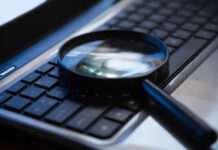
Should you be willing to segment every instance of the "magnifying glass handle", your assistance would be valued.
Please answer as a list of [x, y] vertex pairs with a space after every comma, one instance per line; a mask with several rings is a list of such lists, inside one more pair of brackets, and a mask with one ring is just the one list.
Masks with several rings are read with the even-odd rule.
[[[143, 87], [151, 98], [152, 102], [153, 102], [157, 105], [158, 109], [161, 109], [161, 112], [164, 112], [164, 114], [167, 114], [167, 119], [170, 119], [168, 123], [173, 122], [173, 127], [179, 131], [179, 132], [173, 134], [179, 134], [184, 132], [183, 138], [191, 139], [194, 141], [190, 141], [196, 143], [200, 145], [205, 145], [209, 146], [211, 144], [216, 140], [217, 136], [215, 131], [211, 128], [202, 120], [193, 113], [187, 108], [172, 97], [166, 93], [161, 89], [148, 80], [143, 81]], [[175, 135], [179, 137], [181, 135]], [[187, 139], [182, 139], [185, 140]]]

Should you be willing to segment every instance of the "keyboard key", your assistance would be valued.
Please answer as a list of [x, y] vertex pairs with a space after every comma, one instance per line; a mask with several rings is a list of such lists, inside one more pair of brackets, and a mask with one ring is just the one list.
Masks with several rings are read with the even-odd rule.
[[32, 83], [40, 77], [40, 74], [36, 73], [37, 72], [33, 72], [31, 73], [22, 79], [22, 81], [23, 81], [30, 84], [31, 83]]
[[84, 104], [87, 104], [90, 99], [89, 95], [86, 93], [79, 91], [75, 92], [72, 96], [71, 94], [70, 99], [77, 101]]
[[207, 19], [199, 16], [195, 16], [191, 18], [190, 21], [194, 23], [200, 24], [204, 24], [207, 20]]
[[57, 65], [58, 61], [57, 63], [57, 58], [56, 57], [49, 61], [50, 64]]
[[201, 6], [196, 3], [190, 3], [192, 2], [188, 3], [185, 5], [183, 6], [186, 8], [192, 10], [198, 10], [200, 7]]
[[178, 11], [177, 14], [183, 16], [184, 17], [188, 17], [192, 16], [194, 12], [191, 10], [182, 9]]
[[165, 39], [168, 35], [169, 33], [166, 31], [158, 29], [154, 30], [151, 34], [152, 34], [157, 37], [161, 39]]
[[186, 19], [184, 17], [180, 16], [173, 16], [169, 18], [168, 21], [174, 23], [179, 24], [183, 24], [184, 23]]
[[198, 30], [198, 29], [200, 26], [196, 24], [191, 23], [187, 23], [183, 25], [182, 28], [189, 31], [193, 31], [193, 32]]
[[59, 73], [58, 68], [55, 68], [49, 72], [49, 76], [50, 76], [54, 77], [59, 78]]
[[116, 17], [121, 19], [127, 17], [128, 16], [128, 12], [124, 11], [120, 12], [117, 16], [116, 14]]
[[163, 8], [162, 7], [159, 11], [159, 13], [161, 13], [165, 15], [169, 15], [173, 14], [174, 10], [174, 9], [167, 7]]
[[105, 105], [93, 106], [95, 105], [90, 105], [85, 108], [79, 113], [77, 115], [67, 122], [67, 127], [75, 129], [81, 131], [83, 131], [93, 122], [105, 111], [107, 107]]
[[168, 6], [176, 9], [180, 8], [182, 4], [178, 1], [170, 1], [172, 2], [168, 2], [167, 5]]
[[218, 32], [218, 24], [209, 23], [205, 25], [204, 28], [211, 31]]
[[169, 37], [165, 40], [165, 43], [170, 46], [177, 47], [181, 45], [183, 41], [183, 40], [177, 38]]
[[18, 82], [16, 83], [10, 87], [7, 91], [14, 94], [18, 93], [20, 91], [26, 87], [26, 84], [21, 82]]
[[125, 7], [125, 11], [131, 12], [135, 10], [137, 7], [136, 5], [129, 5], [129, 7], [128, 5], [126, 9]]
[[166, 18], [166, 16], [161, 14], [155, 14], [151, 16], [150, 15], [149, 19], [157, 22], [163, 22]]
[[16, 96], [14, 97], [5, 103], [4, 106], [8, 107], [12, 109], [14, 109], [18, 111], [22, 109], [29, 104], [30, 104], [31, 101], [25, 98], [19, 97], [20, 96]]
[[48, 63], [46, 64], [45, 64], [36, 70], [38, 72], [44, 74], [51, 70], [51, 68], [52, 70], [54, 66]]
[[173, 35], [174, 37], [183, 38], [181, 39], [186, 39], [190, 37], [191, 36], [191, 32], [186, 31], [182, 30], [178, 30], [174, 32]]
[[202, 39], [194, 38], [192, 38], [185, 43], [185, 44], [172, 54], [169, 58], [169, 71], [170, 71], [169, 75], [172, 75], [177, 70], [188, 60], [197, 52], [203, 47], [204, 47], [207, 42], [206, 40]]
[[172, 23], [166, 22], [162, 23], [162, 25], [161, 23], [160, 28], [171, 32], [174, 31], [177, 27], [177, 25]]
[[143, 22], [140, 24], [140, 26], [148, 29], [152, 29], [156, 27], [158, 24], [158, 23], [153, 21], [147, 20]]
[[211, 10], [203, 9], [199, 11], [198, 14], [199, 16], [208, 17], [212, 17], [214, 15], [215, 11], [214, 11], [210, 9]]
[[62, 123], [69, 117], [78, 110], [81, 106], [81, 104], [79, 104], [79, 103], [68, 100], [65, 101], [60, 105], [52, 111], [47, 115], [46, 115], [45, 119], [46, 119], [53, 122], [60, 124]]
[[201, 30], [197, 32], [196, 35], [197, 37], [210, 40], [211, 39], [215, 36], [215, 33], [209, 31], [203, 30]]
[[130, 21], [125, 20], [121, 21], [118, 25], [119, 25], [119, 27], [126, 29], [130, 29], [134, 27], [135, 25], [135, 23]]
[[161, 6], [161, 2], [159, 1], [151, 1], [147, 3], [147, 6], [151, 8], [159, 8]]
[[11, 98], [11, 95], [8, 93], [4, 92], [0, 94], [0, 103], [3, 103], [4, 102], [10, 98]]
[[35, 84], [38, 86], [49, 89], [50, 88], [57, 84], [58, 83], [58, 79], [51, 77], [47, 76], [43, 76], [43, 77], [38, 80], [37, 80]]
[[90, 134], [100, 138], [107, 138], [111, 136], [119, 129], [120, 125], [120, 124], [104, 119], [102, 119], [99, 121], [90, 128], [88, 132]]
[[132, 112], [128, 110], [117, 107], [116, 107], [112, 109], [106, 114], [107, 119], [108, 118], [116, 121], [122, 122], [125, 122], [132, 114]]
[[146, 16], [150, 15], [153, 11], [152, 9], [147, 7], [147, 8], [142, 7], [142, 8], [137, 9], [137, 12], [142, 14], [142, 15]]
[[47, 95], [54, 98], [61, 100], [66, 98], [70, 93], [70, 89], [69, 91], [68, 89], [58, 86], [54, 88], [47, 94]]
[[136, 100], [133, 98], [127, 98], [127, 99], [122, 101], [120, 104], [120, 106], [133, 110], [137, 110], [141, 107], [139, 106], [143, 104], [141, 104]]
[[141, 22], [143, 20], [144, 16], [140, 14], [134, 13], [135, 14], [130, 14], [132, 15], [128, 16], [128, 19], [136, 22]]
[[24, 112], [31, 115], [36, 117], [40, 117], [44, 114], [50, 109], [56, 105], [57, 104], [57, 100], [52, 99], [47, 97], [43, 97], [41, 98], [31, 105], [24, 110]]
[[38, 87], [32, 86], [31, 86], [27, 88], [23, 91], [21, 93], [22, 96], [27, 97], [31, 99], [36, 99], [42, 95], [45, 91], [44, 89]]

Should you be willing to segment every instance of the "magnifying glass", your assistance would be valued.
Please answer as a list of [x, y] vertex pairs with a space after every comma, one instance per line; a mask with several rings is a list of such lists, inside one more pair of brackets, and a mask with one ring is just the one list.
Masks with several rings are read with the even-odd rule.
[[216, 132], [184, 106], [178, 102], [153, 83], [160, 83], [168, 74], [169, 53], [165, 45], [157, 39], [151, 36], [137, 32], [129, 31], [114, 30], [112, 31], [102, 31], [89, 33], [73, 38], [61, 47], [58, 53], [58, 60], [60, 79], [69, 86], [82, 88], [90, 92], [99, 90], [104, 91], [108, 91], [114, 93], [124, 91], [132, 91], [139, 90], [149, 96], [151, 101], [157, 105], [169, 116], [169, 119], [174, 121], [174, 127], [175, 127], [184, 132], [188, 139], [192, 138], [196, 143], [209, 145], [216, 140]]

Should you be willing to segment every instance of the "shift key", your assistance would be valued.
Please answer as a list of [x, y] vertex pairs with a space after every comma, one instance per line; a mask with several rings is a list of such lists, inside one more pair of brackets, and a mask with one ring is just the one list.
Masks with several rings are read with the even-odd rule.
[[176, 51], [176, 52], [171, 55], [169, 59], [169, 69], [170, 73], [169, 74], [170, 76], [174, 73], [187, 61], [197, 52], [206, 45], [207, 41], [207, 40], [195, 38], [192, 38], [189, 40], [177, 50]]

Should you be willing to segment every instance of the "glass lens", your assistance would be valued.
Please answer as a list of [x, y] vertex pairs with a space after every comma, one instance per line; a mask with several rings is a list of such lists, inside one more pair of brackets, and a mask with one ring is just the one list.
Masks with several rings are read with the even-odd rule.
[[102, 40], [85, 43], [79, 46], [73, 48], [68, 51], [62, 58], [62, 63], [64, 66], [72, 71], [81, 75], [97, 78], [130, 78], [142, 76], [149, 74], [162, 64], [166, 58], [166, 54], [162, 50], [156, 46], [148, 42], [142, 41], [112, 39], [114, 40]]

